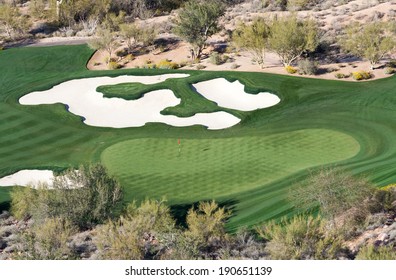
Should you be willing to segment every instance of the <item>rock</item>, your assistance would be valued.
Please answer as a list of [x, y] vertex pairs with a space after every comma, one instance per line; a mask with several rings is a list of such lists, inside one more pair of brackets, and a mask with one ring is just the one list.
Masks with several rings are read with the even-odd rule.
[[17, 246], [7, 246], [4, 250], [3, 252], [6, 253], [13, 253], [15, 251], [16, 247]]
[[389, 235], [389, 240], [391, 241], [396, 239], [396, 230], [392, 230], [388, 233]]
[[5, 240], [1, 239], [0, 240], [0, 250], [4, 250], [7, 246], [7, 242]]
[[376, 241], [383, 242], [389, 237], [387, 233], [382, 233], [377, 237]]
[[95, 245], [92, 240], [92, 236], [91, 232], [87, 231], [85, 232], [79, 233], [73, 236], [72, 239], [69, 244], [69, 247], [82, 258], [85, 259], [89, 259], [93, 252], [95, 252], [97, 249]]
[[3, 211], [0, 215], [0, 220], [5, 220], [9, 218], [10, 216], [9, 212], [5, 211]]

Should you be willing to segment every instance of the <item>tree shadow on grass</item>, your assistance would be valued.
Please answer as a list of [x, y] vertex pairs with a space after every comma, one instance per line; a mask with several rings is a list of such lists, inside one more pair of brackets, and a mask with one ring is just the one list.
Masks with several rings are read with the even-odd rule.
[[[186, 228], [187, 228], [186, 217], [189, 210], [193, 207], [196, 209], [201, 201], [197, 201], [197, 202], [185, 204], [179, 204], [171, 205], [170, 207], [171, 213], [174, 218], [176, 221], [176, 225]], [[231, 216], [230, 218], [236, 215], [236, 206], [238, 202], [239, 201], [235, 200], [229, 199], [231, 200], [220, 201], [222, 202], [217, 202], [219, 206], [219, 207], [223, 207], [227, 210], [231, 212]], [[210, 200], [203, 200], [206, 201], [210, 202]]]
[[4, 202], [0, 203], [0, 214], [4, 211], [9, 211], [11, 206], [11, 204], [8, 200], [7, 202]]

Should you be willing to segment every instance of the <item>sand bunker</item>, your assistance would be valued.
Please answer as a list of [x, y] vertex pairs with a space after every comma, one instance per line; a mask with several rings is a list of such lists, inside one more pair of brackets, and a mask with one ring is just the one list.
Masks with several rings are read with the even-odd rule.
[[51, 186], [54, 178], [53, 172], [49, 170], [22, 170], [13, 174], [0, 178], [0, 187], [11, 186], [26, 186], [30, 185], [35, 186], [41, 183], [45, 183]]
[[36, 105], [62, 103], [67, 105], [70, 112], [84, 118], [84, 123], [91, 126], [121, 128], [132, 127], [139, 127], [151, 122], [155, 123], [159, 122], [174, 126], [180, 127], [196, 125], [202, 125], [208, 127], [208, 129], [224, 129], [235, 125], [240, 122], [240, 119], [226, 112], [202, 113], [190, 117], [182, 118], [175, 116], [159, 114], [163, 109], [180, 104], [180, 99], [176, 98], [171, 90], [159, 90], [147, 93], [141, 98], [137, 100], [127, 100], [120, 98], [105, 98], [102, 93], [96, 91], [97, 87], [105, 85], [112, 85], [122, 83], [127, 83], [138, 82], [146, 84], [152, 84], [161, 82], [169, 78], [184, 78], [190, 76], [186, 74], [167, 74], [169, 75], [151, 76], [121, 76], [113, 78], [109, 77], [99, 77], [71, 80], [60, 84], [48, 90], [40, 92], [33, 92], [20, 98], [19, 102], [23, 105]]
[[220, 78], [197, 83], [193, 85], [199, 94], [210, 100], [215, 102], [221, 107], [243, 111], [251, 111], [259, 109], [266, 108], [276, 105], [280, 102], [280, 98], [274, 94], [263, 92], [256, 94], [250, 94], [245, 92], [244, 87], [239, 81], [232, 82], [232, 83], [223, 78]]

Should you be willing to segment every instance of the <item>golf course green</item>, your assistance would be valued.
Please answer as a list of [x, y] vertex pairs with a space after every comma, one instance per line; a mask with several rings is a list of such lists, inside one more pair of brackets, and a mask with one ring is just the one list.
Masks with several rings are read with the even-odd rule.
[[[244, 226], [251, 226], [266, 220], [293, 214], [295, 210], [288, 199], [288, 190], [305, 179], [310, 171], [325, 166], [337, 166], [345, 169], [356, 175], [366, 177], [379, 187], [396, 181], [396, 77], [367, 82], [354, 82], [332, 81], [261, 73], [142, 69], [106, 71], [88, 71], [85, 65], [94, 52], [85, 45], [75, 46], [38, 47], [15, 48], [0, 52], [0, 177], [25, 169], [48, 169], [59, 171], [89, 163], [102, 162], [125, 188], [125, 202], [152, 197], [157, 198], [166, 197], [173, 209], [183, 209], [198, 201], [213, 199], [231, 208], [234, 215], [227, 224], [229, 231]], [[202, 126], [174, 127], [159, 123], [150, 123], [142, 127], [120, 129], [88, 126], [82, 122], [82, 118], [71, 114], [63, 104], [28, 106], [19, 104], [18, 99], [33, 91], [47, 90], [55, 85], [72, 79], [103, 76], [134, 75], [158, 75], [167, 73], [185, 73], [191, 75], [187, 78], [171, 79], [152, 85], [134, 83], [100, 87], [99, 91], [107, 97], [118, 97], [130, 100], [140, 98], [146, 93], [160, 89], [170, 89], [182, 102], [178, 105], [164, 109], [161, 113], [185, 117], [200, 113], [224, 111], [241, 119], [240, 123], [230, 128], [218, 130], [209, 130]], [[195, 92], [192, 84], [216, 78], [225, 78], [230, 81], [240, 80], [248, 93], [268, 92], [278, 95], [282, 101], [274, 107], [248, 112], [244, 112], [220, 107]], [[0, 209], [8, 206], [10, 188], [0, 188]]]

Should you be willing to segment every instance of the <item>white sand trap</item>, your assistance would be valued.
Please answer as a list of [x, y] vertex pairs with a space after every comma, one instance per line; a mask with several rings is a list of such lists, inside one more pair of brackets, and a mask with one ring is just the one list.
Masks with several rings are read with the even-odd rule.
[[53, 172], [49, 170], [22, 170], [13, 174], [0, 178], [0, 187], [11, 186], [26, 186], [30, 185], [35, 186], [41, 183], [45, 183], [49, 185], [52, 185], [54, 177]]
[[199, 94], [212, 101], [216, 102], [220, 106], [226, 108], [234, 109], [242, 111], [251, 111], [270, 107], [276, 105], [281, 101], [279, 97], [273, 94], [267, 92], [263, 92], [256, 94], [250, 94], [245, 92], [243, 83], [242, 85], [239, 81], [232, 82], [232, 83], [223, 78], [219, 78], [211, 80], [200, 82], [193, 85]]
[[181, 127], [196, 125], [202, 125], [208, 127], [208, 129], [224, 129], [235, 125], [240, 122], [240, 119], [226, 112], [202, 113], [190, 117], [182, 118], [175, 116], [166, 115], [159, 114], [163, 109], [180, 104], [180, 100], [175, 96], [171, 90], [159, 90], [147, 93], [141, 98], [137, 100], [127, 100], [120, 98], [105, 98], [102, 93], [96, 91], [97, 87], [105, 85], [112, 85], [122, 83], [140, 82], [146, 84], [152, 84], [161, 82], [169, 78], [184, 78], [190, 76], [185, 74], [167, 74], [169, 75], [151, 76], [121, 76], [113, 78], [109, 77], [99, 77], [71, 80], [60, 84], [48, 90], [40, 92], [33, 92], [20, 98], [19, 102], [23, 105], [36, 105], [62, 103], [67, 105], [70, 112], [84, 118], [84, 123], [91, 126], [121, 128], [132, 127], [139, 127], [143, 126], [147, 123], [165, 123], [169, 125]]

